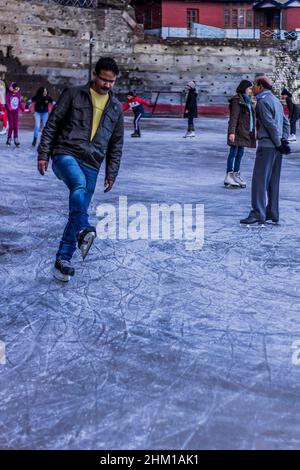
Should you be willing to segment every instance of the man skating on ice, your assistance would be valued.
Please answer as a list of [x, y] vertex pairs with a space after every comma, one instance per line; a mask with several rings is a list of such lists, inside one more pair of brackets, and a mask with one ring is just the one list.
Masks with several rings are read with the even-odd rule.
[[258, 145], [252, 180], [252, 208], [247, 218], [240, 220], [240, 223], [249, 225], [256, 224], [262, 224], [269, 219], [276, 224], [279, 220], [279, 188], [282, 158], [282, 154], [286, 154], [290, 153], [290, 148], [287, 141], [289, 134], [289, 124], [287, 119], [284, 115], [283, 108], [280, 102], [274, 95], [272, 91], [272, 82], [269, 77], [262, 76], [255, 79], [253, 87], [253, 92], [257, 100], [256, 112], [257, 122], [257, 131]]
[[134, 131], [131, 135], [131, 137], [141, 137], [140, 124], [140, 119], [143, 117], [144, 113], [144, 109], [143, 105], [145, 105], [149, 107], [153, 107], [153, 105], [147, 101], [139, 97], [134, 93], [132, 92], [128, 92], [127, 96], [127, 100], [123, 105], [123, 110], [124, 112], [130, 109], [133, 111], [134, 115]]
[[118, 174], [122, 152], [124, 132], [122, 105], [112, 94], [112, 90], [119, 72], [116, 62], [111, 58], [102, 58], [97, 62], [93, 75], [93, 81], [85, 86], [72, 87], [64, 90], [53, 110], [43, 131], [40, 144], [38, 148], [38, 170], [43, 176], [47, 169], [50, 156], [52, 160], [52, 168], [56, 176], [65, 183], [69, 190], [69, 218], [62, 237], [56, 257], [54, 272], [56, 278], [63, 281], [68, 281], [75, 271], [70, 262], [77, 246], [80, 250], [83, 258], [85, 258], [96, 236], [96, 229], [89, 224], [88, 215], [88, 208], [95, 189], [98, 174], [102, 161], [106, 158], [105, 183], [104, 192], [110, 191]]

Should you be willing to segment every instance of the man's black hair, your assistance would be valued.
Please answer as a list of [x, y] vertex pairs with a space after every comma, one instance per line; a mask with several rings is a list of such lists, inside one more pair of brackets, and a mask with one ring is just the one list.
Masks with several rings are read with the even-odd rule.
[[103, 57], [99, 59], [95, 66], [95, 70], [96, 74], [99, 74], [102, 70], [109, 71], [113, 72], [116, 76], [119, 75], [119, 69], [117, 64], [113, 58], [109, 57]]
[[127, 96], [133, 96], [133, 97], [137, 95], [132, 91], [128, 91]]

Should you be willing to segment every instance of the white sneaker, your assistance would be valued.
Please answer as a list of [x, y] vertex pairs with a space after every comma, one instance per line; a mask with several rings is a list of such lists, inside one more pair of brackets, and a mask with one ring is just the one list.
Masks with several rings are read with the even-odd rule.
[[291, 134], [288, 139], [289, 142], [296, 142], [297, 140], [296, 135], [295, 134]]
[[226, 175], [224, 182], [224, 185], [227, 187], [232, 187], [239, 188], [240, 186], [240, 184], [234, 179], [233, 172], [228, 172]]
[[242, 178], [240, 175], [240, 172], [233, 172], [233, 176], [234, 180], [238, 183], [241, 188], [246, 188], [246, 183]]

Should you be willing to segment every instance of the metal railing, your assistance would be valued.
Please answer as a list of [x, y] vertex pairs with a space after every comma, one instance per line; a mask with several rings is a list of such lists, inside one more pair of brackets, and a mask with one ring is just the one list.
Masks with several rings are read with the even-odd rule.
[[[98, 4], [100, 4], [100, 1], [96, 0], [26, 0], [30, 2], [35, 1], [39, 1], [40, 3], [55, 4], [66, 6], [82, 8], [97, 8]], [[102, 0], [101, 3], [106, 3], [106, 0]]]
[[261, 39], [288, 40], [295, 40], [300, 39], [300, 31], [293, 30], [289, 31], [283, 30], [276, 29], [278, 30], [265, 29], [267, 30], [261, 30], [260, 35]]
[[[117, 6], [119, 4], [120, 7], [126, 8], [130, 2], [127, 0], [119, 0], [119, 2], [109, 0], [39, 0], [40, 2], [47, 3], [52, 4], [50, 3], [55, 3], [64, 6], [76, 7], [81, 8], [96, 8], [99, 6]], [[33, 1], [31, 0], [26, 0], [29, 1]]]

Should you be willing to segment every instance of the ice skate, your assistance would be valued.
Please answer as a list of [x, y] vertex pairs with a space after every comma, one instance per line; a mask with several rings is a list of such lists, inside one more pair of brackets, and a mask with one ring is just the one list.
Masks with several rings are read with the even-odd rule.
[[53, 271], [53, 274], [55, 278], [56, 279], [63, 282], [68, 282], [70, 279], [72, 275], [73, 277], [75, 273], [75, 269], [72, 266], [70, 262], [65, 260], [56, 260]]
[[193, 138], [195, 137], [195, 132], [193, 131], [187, 131], [187, 133], [182, 137], [184, 138], [188, 138], [186, 139]]
[[17, 137], [16, 139], [15, 137], [14, 142], [16, 147], [19, 147], [20, 145], [20, 143]]
[[233, 172], [233, 179], [238, 183], [241, 188], [246, 188], [246, 183], [242, 178], [240, 175], [240, 172]]
[[239, 188], [240, 186], [240, 184], [235, 180], [233, 172], [228, 172], [226, 175], [224, 182], [224, 186], [227, 188]]
[[266, 224], [271, 225], [279, 225], [279, 219], [275, 217], [270, 216], [272, 215], [267, 215], [266, 218]]
[[247, 218], [243, 219], [240, 220], [240, 224], [249, 227], [264, 227], [264, 222], [252, 216], [248, 216]]
[[93, 227], [89, 227], [80, 231], [77, 238], [78, 242], [78, 248], [80, 249], [82, 256], [83, 260], [86, 257], [92, 245], [94, 240], [96, 237], [96, 229]]
[[3, 127], [3, 128], [0, 133], [0, 135], [4, 135], [7, 134], [8, 130], [8, 127]]
[[6, 144], [7, 146], [11, 146], [11, 140], [13, 139], [9, 138], [8, 137]]
[[291, 134], [288, 139], [289, 142], [296, 142], [297, 140], [296, 135], [295, 134]]
[[34, 137], [32, 143], [32, 147], [35, 147], [37, 143], [37, 139], [38, 138]]
[[131, 137], [141, 137], [141, 135], [138, 131], [134, 131], [131, 135]]

